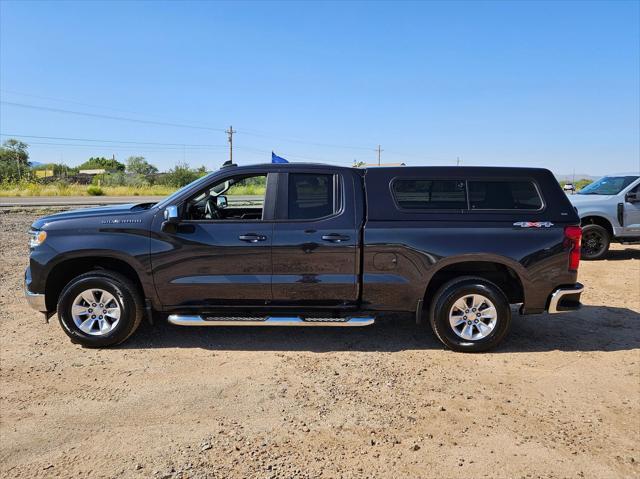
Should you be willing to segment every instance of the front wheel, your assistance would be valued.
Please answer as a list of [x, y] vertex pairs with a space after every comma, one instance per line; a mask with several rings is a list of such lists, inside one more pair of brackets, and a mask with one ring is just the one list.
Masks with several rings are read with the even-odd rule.
[[431, 302], [430, 319], [432, 328], [435, 334], [443, 344], [454, 351], [463, 352], [479, 352], [488, 350], [498, 345], [507, 334], [511, 321], [511, 312], [508, 300], [504, 293], [493, 283], [478, 277], [464, 277], [450, 281], [442, 286]]
[[601, 226], [594, 224], [588, 224], [582, 228], [582, 238], [581, 255], [584, 260], [595, 260], [600, 259], [605, 256], [609, 248], [610, 242], [610, 237], [608, 231]]
[[88, 347], [105, 347], [114, 345], [122, 342], [135, 332], [140, 323], [143, 316], [142, 300], [137, 288], [127, 277], [111, 271], [97, 270], [79, 276], [70, 282], [63, 290], [59, 298], [57, 310], [59, 320], [63, 329], [73, 342]]

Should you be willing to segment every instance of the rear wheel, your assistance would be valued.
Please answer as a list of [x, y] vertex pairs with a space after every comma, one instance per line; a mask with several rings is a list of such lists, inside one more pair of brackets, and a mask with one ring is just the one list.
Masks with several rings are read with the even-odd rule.
[[607, 230], [600, 225], [592, 224], [588, 224], [582, 228], [581, 255], [583, 259], [590, 260], [600, 259], [605, 256], [609, 248], [610, 242], [610, 236]]
[[437, 293], [431, 304], [430, 319], [433, 331], [443, 344], [454, 351], [465, 352], [481, 352], [495, 347], [507, 334], [511, 320], [511, 312], [508, 300], [503, 292], [494, 284], [481, 278], [473, 277], [463, 277], [448, 282]]
[[63, 329], [73, 342], [89, 347], [104, 347], [114, 345], [122, 342], [135, 332], [140, 323], [143, 316], [143, 309], [141, 296], [136, 287], [127, 277], [114, 272], [98, 270], [77, 277], [64, 288], [59, 298], [57, 310], [59, 320]]

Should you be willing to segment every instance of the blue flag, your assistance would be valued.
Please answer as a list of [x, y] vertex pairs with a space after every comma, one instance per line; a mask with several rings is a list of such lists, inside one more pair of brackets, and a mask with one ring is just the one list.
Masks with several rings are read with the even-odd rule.
[[272, 151], [272, 163], [289, 163], [287, 160], [277, 155]]

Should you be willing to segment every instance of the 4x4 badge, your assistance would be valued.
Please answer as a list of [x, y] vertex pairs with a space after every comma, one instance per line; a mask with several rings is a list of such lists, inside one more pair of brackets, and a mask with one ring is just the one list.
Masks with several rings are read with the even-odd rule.
[[534, 222], [524, 221], [522, 222], [517, 222], [513, 223], [513, 226], [516, 226], [524, 228], [533, 228], [550, 227], [554, 225], [552, 222]]

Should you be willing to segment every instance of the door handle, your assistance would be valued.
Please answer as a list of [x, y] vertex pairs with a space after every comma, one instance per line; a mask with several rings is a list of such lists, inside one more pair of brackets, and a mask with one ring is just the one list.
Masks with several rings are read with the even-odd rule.
[[337, 243], [345, 241], [347, 241], [351, 238], [348, 236], [335, 233], [330, 233], [332, 234], [323, 235], [321, 240]]
[[267, 239], [266, 236], [253, 233], [247, 233], [249, 234], [244, 234], [239, 236], [238, 238], [243, 241], [247, 242], [254, 243], [261, 241], [265, 241]]

